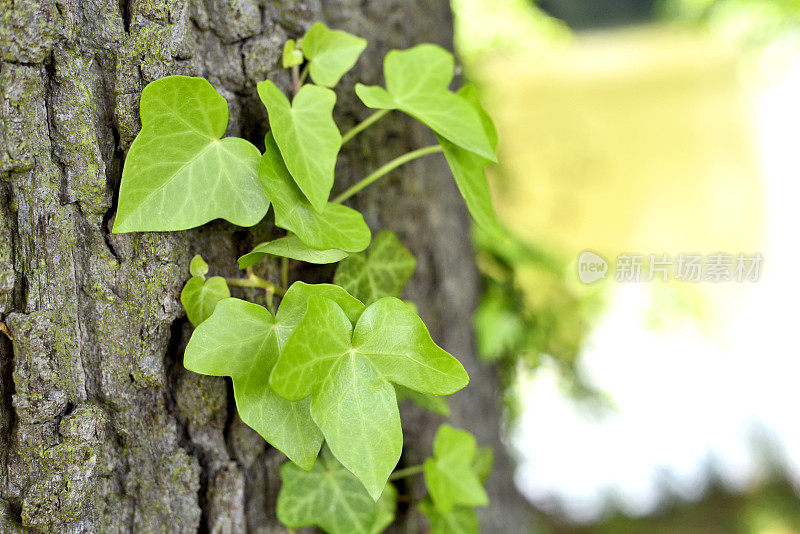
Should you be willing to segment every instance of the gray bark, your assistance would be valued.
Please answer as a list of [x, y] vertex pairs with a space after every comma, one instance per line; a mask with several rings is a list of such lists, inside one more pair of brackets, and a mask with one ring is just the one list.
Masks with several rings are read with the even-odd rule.
[[[255, 83], [268, 77], [286, 89], [290, 80], [279, 66], [282, 44], [320, 19], [368, 38], [372, 46], [343, 84], [380, 81], [380, 59], [386, 50], [428, 40], [450, 46], [450, 15], [446, 1], [357, 0], [277, 2], [258, 0], [0, 0], [0, 314], [14, 341], [0, 334], [0, 532], [280, 532], [274, 505], [280, 483], [277, 469], [284, 458], [237, 418], [229, 385], [224, 379], [196, 375], [182, 369], [182, 352], [191, 330], [178, 300], [192, 254], [202, 253], [216, 275], [238, 276], [234, 258], [274, 233], [269, 219], [252, 229], [240, 229], [219, 221], [188, 232], [115, 236], [110, 233], [124, 155], [138, 131], [138, 95], [148, 82], [169, 74], [204, 75], [231, 104], [228, 134], [244, 136], [263, 146], [267, 116], [255, 93]], [[494, 445], [499, 460], [489, 487], [493, 506], [482, 515], [487, 532], [523, 531], [528, 510], [513, 490], [510, 463], [501, 450], [493, 371], [476, 363], [469, 324], [478, 284], [469, 246], [467, 217], [442, 161], [437, 157], [402, 168], [356, 201], [373, 229], [392, 228], [420, 259], [409, 292], [438, 342], [463, 360], [473, 384], [453, 399], [453, 424], [473, 430], [482, 444]], [[434, 139], [420, 127], [396, 116], [349, 144], [337, 170], [338, 190], [390, 157]], [[430, 453], [430, 440], [441, 419], [404, 405], [407, 452], [403, 462], [412, 464]], [[345, 128], [367, 114], [353, 96], [342, 93], [337, 113]], [[301, 267], [292, 276], [325, 281], [331, 270]], [[424, 528], [418, 514], [403, 514], [399, 528], [410, 532]], [[265, 265], [263, 275], [275, 278], [276, 265]]]

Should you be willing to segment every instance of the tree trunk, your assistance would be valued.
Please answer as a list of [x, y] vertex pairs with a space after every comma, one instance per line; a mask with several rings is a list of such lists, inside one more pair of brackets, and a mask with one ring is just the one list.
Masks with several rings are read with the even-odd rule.
[[[13, 340], [0, 333], [0, 519], [1, 532], [283, 532], [274, 515], [282, 456], [237, 418], [229, 381], [186, 372], [181, 356], [191, 330], [178, 299], [192, 255], [201, 252], [215, 274], [238, 276], [235, 258], [273, 233], [270, 217], [253, 229], [241, 229], [220, 221], [187, 232], [111, 235], [123, 157], [139, 129], [138, 96], [146, 83], [169, 74], [204, 75], [231, 104], [228, 134], [246, 137], [262, 147], [267, 114], [255, 94], [255, 83], [268, 77], [286, 89], [290, 80], [279, 64], [284, 40], [299, 36], [317, 19], [368, 38], [371, 47], [342, 85], [350, 90], [355, 80], [380, 82], [381, 58], [387, 49], [428, 41], [450, 46], [450, 12], [446, 1], [358, 0], [273, 2], [266, 0], [119, 0], [0, 0], [0, 314]], [[499, 422], [492, 370], [476, 363], [469, 324], [478, 284], [468, 238], [468, 223], [462, 203], [440, 157], [407, 165], [355, 200], [373, 230], [392, 228], [417, 256], [420, 264], [408, 290], [436, 340], [463, 361], [473, 380], [470, 386], [452, 399], [454, 425], [471, 429], [482, 444], [494, 445], [498, 460], [490, 488], [493, 505], [482, 516], [488, 532], [521, 532], [525, 527], [528, 510], [513, 490], [511, 466], [499, 443]], [[401, 151], [434, 141], [429, 132], [396, 114], [348, 145], [337, 169], [338, 190]], [[430, 440], [442, 418], [403, 406], [407, 450], [403, 462], [414, 463], [430, 453]], [[337, 114], [345, 128], [367, 114], [352, 94], [341, 91]], [[330, 268], [298, 267], [292, 277], [330, 279]], [[400, 529], [417, 532], [424, 527], [420, 517], [401, 510]], [[277, 265], [265, 265], [263, 275], [275, 277]]]

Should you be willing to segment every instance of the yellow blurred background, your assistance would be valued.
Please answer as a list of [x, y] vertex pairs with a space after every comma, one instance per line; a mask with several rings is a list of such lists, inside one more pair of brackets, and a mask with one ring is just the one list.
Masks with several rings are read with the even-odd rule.
[[571, 256], [591, 247], [610, 258], [624, 252], [702, 252], [756, 250], [763, 244], [764, 218], [763, 188], [755, 153], [749, 104], [743, 93], [736, 57], [714, 38], [658, 27], [644, 27], [576, 36], [572, 42], [534, 58], [506, 54], [486, 60], [472, 72], [484, 89], [485, 100], [502, 134], [502, 169], [508, 180], [495, 180], [496, 203], [503, 219], [520, 234]]

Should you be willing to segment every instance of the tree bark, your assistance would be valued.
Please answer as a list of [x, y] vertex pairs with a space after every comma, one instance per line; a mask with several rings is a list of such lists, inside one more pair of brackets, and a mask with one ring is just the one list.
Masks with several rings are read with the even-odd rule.
[[[139, 128], [138, 103], [141, 90], [148, 82], [169, 74], [204, 75], [229, 102], [231, 115], [227, 134], [245, 137], [263, 147], [267, 116], [255, 93], [255, 83], [269, 77], [286, 90], [290, 80], [279, 64], [283, 44], [319, 19], [367, 38], [371, 44], [354, 71], [345, 78], [337, 111], [343, 130], [367, 115], [350, 90], [355, 80], [378, 83], [385, 51], [429, 40], [450, 47], [450, 13], [446, 0], [305, 1], [225, 0], [0, 0], [0, 315], [14, 341], [0, 333], [0, 532], [283, 532], [274, 514], [279, 485], [278, 468], [284, 458], [237, 418], [229, 381], [185, 372], [181, 356], [191, 330], [179, 301], [191, 256], [201, 252], [216, 275], [237, 276], [235, 258], [273, 235], [271, 216], [251, 230], [218, 221], [187, 232], [111, 235], [123, 158]], [[486, 532], [522, 532], [527, 524], [527, 508], [513, 489], [510, 463], [501, 448], [493, 371], [475, 360], [469, 321], [479, 288], [468, 237], [468, 219], [441, 157], [403, 167], [355, 200], [373, 230], [394, 229], [420, 261], [408, 291], [438, 342], [461, 359], [472, 377], [471, 385], [453, 398], [452, 424], [472, 430], [482, 444], [494, 445], [498, 461], [489, 486], [493, 504], [482, 516]], [[338, 191], [401, 151], [435, 141], [427, 131], [396, 114], [348, 144], [337, 168]], [[430, 440], [442, 419], [405, 405], [406, 465], [430, 455]], [[297, 266], [293, 278], [329, 280], [331, 268]], [[415, 533], [425, 527], [419, 515], [403, 511], [397, 529]], [[266, 264], [261, 274], [276, 279], [277, 265]]]

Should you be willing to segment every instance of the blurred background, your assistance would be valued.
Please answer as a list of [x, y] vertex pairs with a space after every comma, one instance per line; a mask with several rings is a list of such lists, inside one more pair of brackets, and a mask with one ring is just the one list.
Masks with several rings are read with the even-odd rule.
[[[515, 483], [538, 511], [534, 532], [800, 533], [800, 356], [795, 333], [800, 299], [798, 182], [800, 165], [800, 0], [454, 0], [456, 42], [466, 77], [477, 83], [500, 132], [501, 165], [491, 170], [490, 181], [495, 205], [510, 235], [502, 241], [473, 232], [485, 292], [474, 318], [482, 358], [499, 364], [503, 374], [508, 445], [519, 460]], [[700, 282], [669, 281], [616, 282], [613, 269], [619, 254], [644, 255], [643, 281], [650, 253], [677, 258], [681, 254], [763, 256], [757, 281]], [[609, 262], [607, 278], [586, 285], [577, 278], [577, 258], [588, 249]]]

